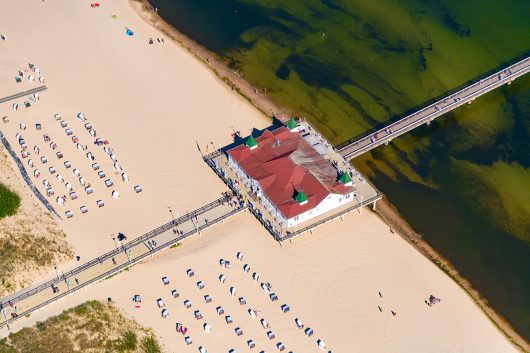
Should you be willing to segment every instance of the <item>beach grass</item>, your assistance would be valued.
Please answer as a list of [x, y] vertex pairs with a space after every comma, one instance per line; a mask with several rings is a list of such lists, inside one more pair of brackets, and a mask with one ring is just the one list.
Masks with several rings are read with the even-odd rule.
[[0, 219], [16, 214], [21, 202], [20, 196], [6, 186], [0, 183]]
[[0, 341], [0, 353], [27, 353], [31, 352], [48, 353], [78, 353], [106, 352], [129, 353], [159, 353], [163, 350], [151, 331], [141, 326], [134, 321], [125, 317], [113, 304], [96, 301], [88, 301], [76, 307], [67, 310], [59, 315], [13, 333]]

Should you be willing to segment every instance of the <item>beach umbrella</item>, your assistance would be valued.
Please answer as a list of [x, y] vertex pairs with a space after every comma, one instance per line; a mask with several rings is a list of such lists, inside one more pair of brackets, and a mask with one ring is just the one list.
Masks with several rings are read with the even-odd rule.
[[134, 31], [128, 28], [126, 30], [126, 35], [131, 36], [135, 35], [134, 34]]
[[98, 3], [92, 3], [91, 6], [93, 8], [99, 7], [101, 5]]

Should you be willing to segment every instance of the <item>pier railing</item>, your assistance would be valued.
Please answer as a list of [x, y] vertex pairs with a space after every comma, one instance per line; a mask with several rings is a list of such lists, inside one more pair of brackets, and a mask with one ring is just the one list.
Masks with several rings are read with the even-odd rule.
[[[54, 278], [34, 288], [29, 289], [7, 300], [5, 300], [0, 304], [4, 305], [9, 302], [14, 304], [44, 290], [50, 289], [52, 286], [61, 282], [66, 278], [71, 278], [80, 273], [107, 260], [144, 242], [150, 240], [156, 236], [161, 234], [181, 224], [222, 204], [230, 199], [232, 195], [226, 195], [210, 203], [165, 224], [139, 237], [134, 239], [120, 247], [104, 254], [90, 261], [63, 274], [62, 276]], [[179, 241], [184, 238], [178, 237]]]
[[11, 147], [11, 146], [1, 131], [0, 132], [0, 139], [5, 148], [13, 159], [17, 165], [22, 176], [22, 177], [28, 186], [32, 191], [35, 195], [43, 204], [48, 210], [49, 212], [53, 214], [59, 218], [61, 218], [54, 208], [49, 202], [36, 187], [30, 178], [22, 162]]

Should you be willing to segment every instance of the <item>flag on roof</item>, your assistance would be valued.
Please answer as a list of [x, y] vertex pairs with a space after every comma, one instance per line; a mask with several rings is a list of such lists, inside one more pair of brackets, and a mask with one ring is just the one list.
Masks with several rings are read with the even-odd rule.
[[295, 200], [301, 205], [302, 205], [308, 202], [308, 200], [307, 195], [303, 192], [305, 191], [301, 190], [299, 192], [298, 190], [295, 196]]
[[258, 144], [256, 140], [255, 140], [253, 136], [249, 136], [247, 140], [246, 141], [246, 146], [250, 148], [251, 149], [256, 148]]
[[352, 182], [352, 180], [348, 172], [343, 172], [339, 179], [339, 182], [343, 184], [347, 184]]
[[287, 124], [288, 129], [291, 130], [292, 130], [298, 127], [298, 123], [294, 117], [291, 117]]

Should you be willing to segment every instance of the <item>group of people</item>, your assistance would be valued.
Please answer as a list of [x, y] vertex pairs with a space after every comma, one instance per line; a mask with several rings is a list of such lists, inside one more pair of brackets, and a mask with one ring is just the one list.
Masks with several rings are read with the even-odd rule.
[[[155, 39], [159, 42], [157, 43], [165, 43], [165, 39], [163, 38], [157, 38]], [[148, 42], [150, 45], [155, 43], [156, 42], [152, 39], [154, 38], [150, 38]]]

